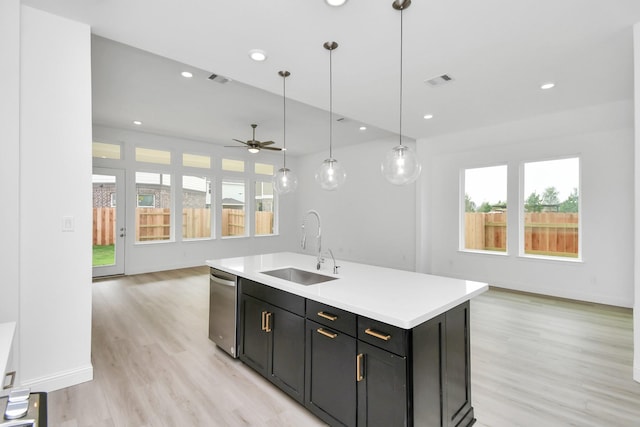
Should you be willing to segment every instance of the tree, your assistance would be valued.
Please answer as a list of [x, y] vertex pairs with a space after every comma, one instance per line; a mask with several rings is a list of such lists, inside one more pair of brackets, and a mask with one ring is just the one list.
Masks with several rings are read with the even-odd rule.
[[465, 212], [475, 212], [476, 210], [476, 205], [474, 201], [472, 201], [469, 195], [465, 193]]
[[547, 205], [559, 205], [560, 202], [558, 198], [558, 194], [559, 194], [555, 187], [551, 186], [553, 187], [547, 187], [544, 191], [544, 192], [542, 196], [542, 204]]
[[480, 212], [487, 213], [492, 211], [492, 205], [485, 201], [478, 207], [477, 212]]
[[567, 198], [567, 199], [560, 204], [559, 209], [560, 212], [577, 213], [579, 208], [579, 199], [578, 192], [577, 188], [574, 188], [571, 193]]
[[525, 201], [525, 211], [528, 212], [541, 212], [542, 210], [542, 200], [540, 196], [534, 191]]

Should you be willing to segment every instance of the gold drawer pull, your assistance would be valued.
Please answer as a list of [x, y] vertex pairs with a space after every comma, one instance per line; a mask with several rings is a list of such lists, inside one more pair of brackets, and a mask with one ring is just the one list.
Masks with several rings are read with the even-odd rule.
[[356, 370], [357, 370], [356, 374], [356, 378], [357, 382], [363, 381], [364, 377], [362, 371], [363, 359], [364, 355], [362, 353], [357, 355], [357, 360], [356, 358], [357, 365]]
[[267, 311], [262, 311], [261, 316], [261, 329], [262, 331], [266, 331], [266, 317]]
[[318, 328], [317, 331], [319, 333], [322, 335], [332, 339], [334, 339], [338, 336], [336, 333], [332, 333], [327, 331], [322, 328]]
[[365, 333], [372, 336], [385, 341], [389, 341], [391, 339], [391, 335], [381, 333], [376, 331], [369, 328], [368, 327], [365, 331]]
[[265, 316], [265, 332], [271, 332], [271, 320], [272, 314], [271, 312], [267, 312]]
[[317, 315], [328, 320], [333, 321], [337, 320], [338, 318], [339, 317], [331, 314], [325, 313], [322, 311], [321, 311], [317, 313]]

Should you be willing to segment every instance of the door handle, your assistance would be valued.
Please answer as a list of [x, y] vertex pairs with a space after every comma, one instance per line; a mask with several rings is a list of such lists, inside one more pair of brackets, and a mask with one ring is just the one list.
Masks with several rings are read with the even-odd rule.
[[271, 321], [272, 313], [270, 312], [266, 312], [265, 317], [265, 332], [271, 332]]
[[378, 332], [370, 328], [367, 328], [364, 332], [369, 335], [374, 337], [385, 341], [389, 341], [391, 339], [391, 335]]
[[332, 321], [336, 321], [338, 318], [339, 317], [334, 315], [321, 311], [317, 313], [317, 315], [328, 320]]
[[322, 328], [318, 328], [317, 331], [319, 333], [322, 335], [331, 339], [335, 339], [338, 335], [336, 333], [332, 333], [327, 331]]
[[125, 237], [126, 235], [126, 228], [124, 227], [123, 226], [120, 230], [121, 234], [120, 232], [120, 237]]

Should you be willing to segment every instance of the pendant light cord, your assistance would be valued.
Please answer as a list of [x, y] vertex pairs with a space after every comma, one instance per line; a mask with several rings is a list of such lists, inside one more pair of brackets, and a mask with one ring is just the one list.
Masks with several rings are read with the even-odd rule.
[[286, 79], [287, 75], [283, 73], [283, 151], [283, 166], [286, 170]]
[[330, 113], [329, 117], [330, 121], [330, 149], [329, 158], [333, 160], [332, 151], [332, 127], [333, 123], [332, 106], [332, 92], [333, 94], [332, 85], [332, 55], [333, 49], [330, 49], [330, 83]]
[[403, 112], [402, 114], [403, 106], [403, 8], [400, 11], [401, 16], [400, 21], [400, 79], [399, 114], [399, 143], [402, 147], [402, 120]]

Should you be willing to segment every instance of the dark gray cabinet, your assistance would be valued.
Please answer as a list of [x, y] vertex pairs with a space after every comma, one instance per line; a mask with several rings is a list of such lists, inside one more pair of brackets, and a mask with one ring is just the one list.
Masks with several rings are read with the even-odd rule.
[[356, 426], [356, 360], [357, 340], [347, 334], [312, 321], [306, 320], [306, 389], [305, 406], [321, 419], [333, 426]]
[[239, 358], [299, 402], [304, 403], [304, 362], [305, 351], [304, 346], [305, 338], [304, 299], [245, 279], [240, 279], [239, 323], [240, 331]]
[[403, 329], [244, 279], [240, 279], [240, 332], [239, 355], [241, 360], [259, 372], [331, 426], [385, 427], [408, 426], [433, 427], [470, 427], [475, 422], [470, 389], [470, 343], [469, 302], [464, 303], [409, 330]]

